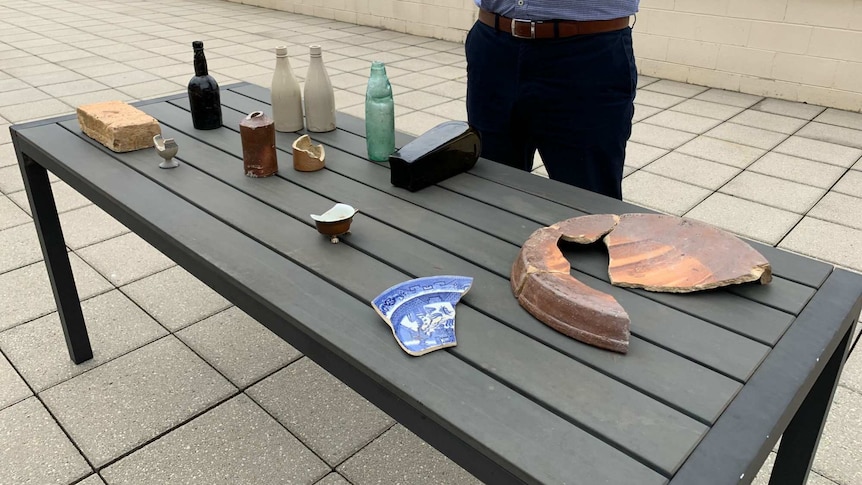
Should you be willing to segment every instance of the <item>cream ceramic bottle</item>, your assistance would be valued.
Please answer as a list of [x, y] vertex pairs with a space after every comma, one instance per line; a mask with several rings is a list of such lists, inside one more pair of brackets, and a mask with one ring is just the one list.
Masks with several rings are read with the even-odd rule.
[[322, 60], [321, 47], [313, 44], [310, 48], [310, 62], [304, 88], [304, 99], [306, 122], [306, 127], [309, 132], [325, 132], [336, 129], [334, 91]]
[[276, 131], [283, 132], [295, 132], [303, 129], [302, 95], [300, 86], [292, 71], [287, 55], [287, 48], [279, 45], [276, 49], [276, 65], [271, 86], [271, 100], [273, 117]]

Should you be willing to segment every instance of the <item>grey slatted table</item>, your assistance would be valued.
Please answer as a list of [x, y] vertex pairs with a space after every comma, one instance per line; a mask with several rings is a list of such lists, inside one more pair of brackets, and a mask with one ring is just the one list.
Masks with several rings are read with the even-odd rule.
[[[776, 277], [769, 286], [749, 285], [691, 295], [660, 294], [614, 287], [607, 283], [607, 255], [600, 247], [566, 248], [576, 278], [614, 295], [632, 317], [631, 351], [625, 356], [589, 347], [553, 331], [524, 311], [510, 293], [508, 274], [520, 246], [535, 229], [582, 214], [642, 212], [646, 210], [482, 160], [471, 171], [414, 194], [390, 185], [388, 166], [366, 161], [363, 120], [339, 114], [339, 130], [311, 136], [327, 146], [326, 170], [309, 173], [292, 171], [290, 148], [295, 134], [277, 134], [281, 169], [278, 176], [254, 180], [243, 175], [238, 123], [248, 112], [268, 108], [269, 92], [257, 86], [242, 83], [222, 90], [224, 127], [210, 131], [193, 130], [185, 94], [139, 103], [139, 107], [159, 120], [165, 136], [178, 140], [180, 168], [162, 171], [153, 149], [115, 155], [81, 133], [73, 115], [11, 127], [12, 135], [72, 359], [80, 364], [92, 355], [46, 171], [51, 171], [140, 236], [444, 453], [487, 483], [725, 484], [750, 482], [781, 434], [783, 438], [773, 473], [773, 484], [805, 483], [862, 302], [862, 276], [753, 242], [772, 263]], [[415, 358], [405, 355], [368, 302], [388, 286], [414, 277], [457, 273], [474, 277], [474, 286], [458, 306], [457, 347]], [[360, 208], [350, 234], [335, 246], [315, 231], [310, 217], [338, 201]], [[398, 134], [399, 147], [411, 138]]]

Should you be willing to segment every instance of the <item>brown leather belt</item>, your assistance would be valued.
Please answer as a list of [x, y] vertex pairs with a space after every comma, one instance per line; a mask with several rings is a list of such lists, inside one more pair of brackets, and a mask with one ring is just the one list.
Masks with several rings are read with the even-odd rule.
[[533, 39], [548, 39], [568, 37], [579, 35], [592, 34], [613, 31], [623, 29], [629, 25], [629, 17], [623, 17], [609, 20], [583, 21], [558, 20], [536, 21], [509, 18], [484, 10], [480, 9], [478, 17], [479, 21], [500, 31], [508, 33], [518, 38]]

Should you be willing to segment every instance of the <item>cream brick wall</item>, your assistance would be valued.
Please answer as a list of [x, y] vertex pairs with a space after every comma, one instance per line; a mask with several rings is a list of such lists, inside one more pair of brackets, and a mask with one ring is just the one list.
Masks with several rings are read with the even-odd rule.
[[[641, 8], [634, 31], [635, 47], [639, 71], [645, 75], [796, 101], [800, 101], [862, 112], [862, 0], [641, 0]], [[476, 18], [477, 11], [472, 0], [229, 0], [236, 2], [343, 21], [458, 42], [462, 42]]]
[[634, 34], [636, 54], [641, 74], [791, 100], [830, 106], [855, 111], [862, 111], [862, 0], [641, 0], [641, 8]]
[[475, 21], [477, 13], [473, 0], [229, 0], [234, 2], [342, 21], [457, 42], [463, 42], [468, 31]]

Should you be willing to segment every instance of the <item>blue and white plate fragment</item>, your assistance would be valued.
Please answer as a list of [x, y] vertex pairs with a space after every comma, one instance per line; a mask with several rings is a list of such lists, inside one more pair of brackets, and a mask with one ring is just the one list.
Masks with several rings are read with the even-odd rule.
[[419, 278], [400, 283], [384, 291], [372, 301], [372, 305], [381, 317], [389, 324], [398, 343], [404, 351], [413, 356], [419, 356], [435, 350], [456, 345], [455, 328], [455, 308], [461, 297], [471, 288], [473, 277], [446, 275]]

